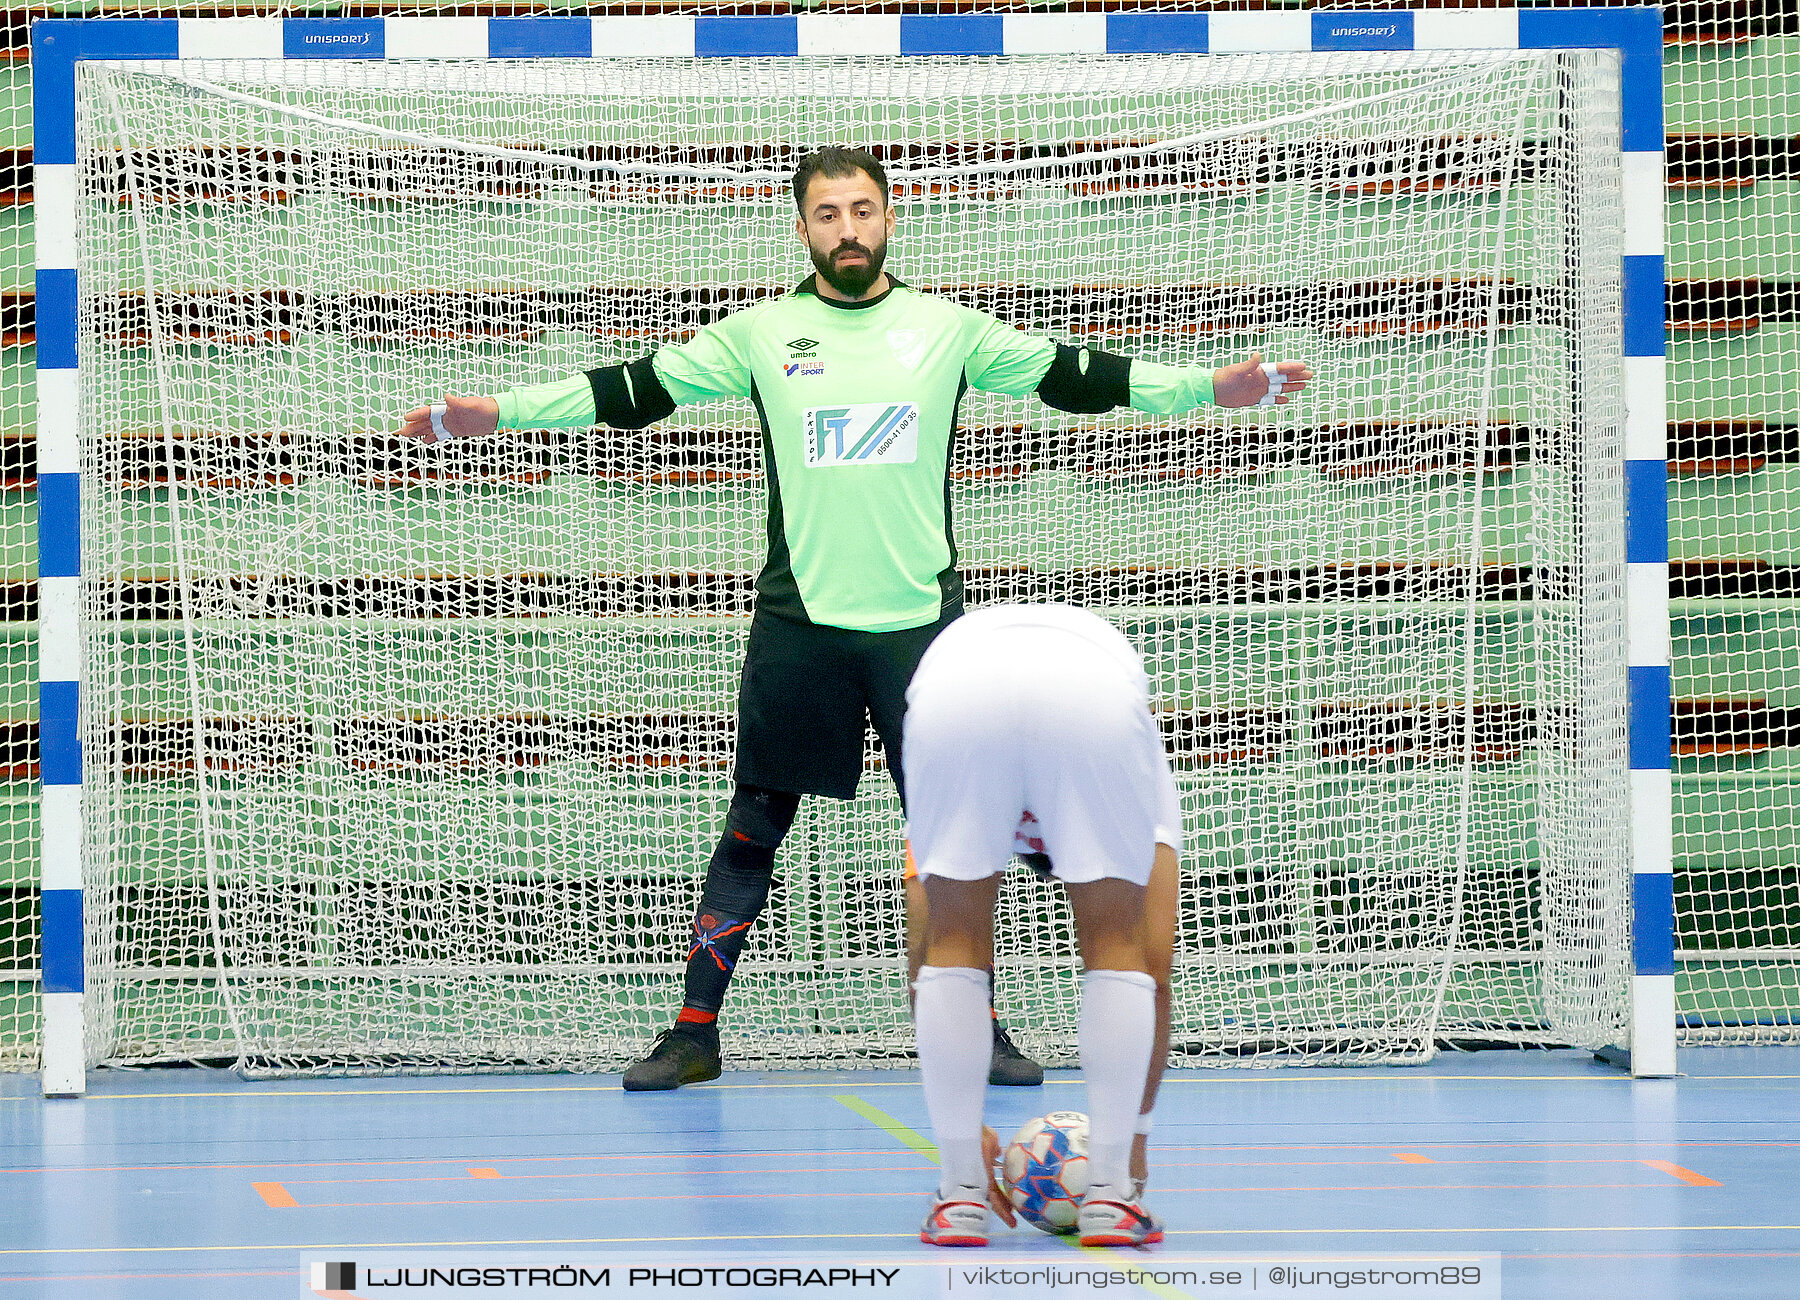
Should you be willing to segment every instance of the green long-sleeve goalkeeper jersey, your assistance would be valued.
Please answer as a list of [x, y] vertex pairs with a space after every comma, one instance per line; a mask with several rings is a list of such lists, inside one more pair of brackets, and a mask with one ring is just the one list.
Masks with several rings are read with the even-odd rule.
[[[858, 630], [885, 631], [925, 625], [962, 597], [947, 484], [959, 402], [968, 388], [1021, 396], [1039, 389], [1058, 358], [1058, 346], [977, 311], [899, 283], [878, 298], [854, 303], [822, 298], [811, 277], [790, 294], [760, 303], [703, 328], [688, 342], [661, 347], [646, 366], [610, 367], [612, 390], [591, 374], [499, 395], [501, 427], [565, 427], [595, 423], [621, 402], [654, 418], [675, 406], [731, 397], [751, 399], [761, 423], [769, 487], [767, 560], [757, 580], [758, 608], [778, 616]], [[1211, 400], [1211, 372], [1129, 362], [1129, 405], [1142, 410], [1174, 413]], [[1063, 389], [1080, 388], [1092, 354], [1065, 348]], [[1125, 370], [1115, 368], [1119, 392], [1094, 410], [1126, 400]], [[659, 385], [665, 396], [639, 391]]]

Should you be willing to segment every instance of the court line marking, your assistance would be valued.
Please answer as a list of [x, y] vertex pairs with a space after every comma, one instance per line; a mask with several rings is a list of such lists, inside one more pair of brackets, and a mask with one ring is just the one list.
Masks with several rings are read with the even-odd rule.
[[1690, 1185], [1705, 1187], [1715, 1187], [1723, 1185], [1719, 1181], [1692, 1171], [1668, 1161], [1659, 1159], [1645, 1159], [1640, 1162], [1649, 1167], [1671, 1175]]
[[[503, 1173], [496, 1168], [470, 1168], [466, 1175], [447, 1174], [439, 1176], [360, 1178], [287, 1179], [287, 1183], [294, 1186], [344, 1186], [443, 1183], [459, 1183], [469, 1178], [498, 1179], [514, 1182], [549, 1179], [567, 1180], [654, 1177], [691, 1177], [695, 1171], [690, 1169], [606, 1170], [549, 1170], [538, 1172]], [[710, 1169], [703, 1171], [710, 1176], [743, 1175], [842, 1174], [913, 1172], [937, 1169], [937, 1164], [908, 1165], [789, 1167]], [[1314, 1162], [1326, 1165], [1348, 1167], [1361, 1162]], [[1622, 1160], [1594, 1163], [1630, 1163]], [[894, 1152], [897, 1157], [912, 1153]]]
[[[283, 1161], [115, 1166], [35, 1166], [0, 1168], [0, 1174], [220, 1171], [260, 1169], [290, 1169], [452, 1165], [468, 1166], [475, 1157], [444, 1157], [394, 1158], [378, 1160]], [[651, 1151], [623, 1154], [485, 1156], [492, 1164], [609, 1161], [752, 1159], [764, 1157], [900, 1156], [904, 1153], [887, 1148], [873, 1149], [698, 1152]]]
[[[1400, 1072], [1407, 1067], [1352, 1067], [1343, 1071], [1294, 1067], [1289, 1073], [1277, 1074], [1271, 1071], [1244, 1072], [1244, 1078], [1219, 1072], [1189, 1078], [1173, 1072], [1164, 1075], [1165, 1086], [1205, 1086], [1310, 1083], [1371, 1083], [1377, 1070], [1381, 1084], [1464, 1082], [1501, 1084], [1542, 1083], [1631, 1085], [1640, 1082], [1625, 1074], [1557, 1075], [1410, 1075]], [[357, 1088], [291, 1090], [277, 1080], [244, 1080], [239, 1091], [121, 1093], [89, 1092], [78, 1100], [89, 1104], [110, 1101], [179, 1099], [184, 1100], [276, 1100], [343, 1097], [445, 1095], [480, 1096], [497, 1094], [618, 1092], [619, 1084], [464, 1088], [403, 1089]], [[917, 1077], [904, 1079], [846, 1082], [842, 1080], [809, 1082], [707, 1083], [701, 1090], [760, 1090], [919, 1087]], [[1682, 1084], [1800, 1081], [1800, 1074], [1716, 1075], [1681, 1075]], [[70, 1105], [68, 1099], [45, 1099], [40, 1096], [0, 1096], [0, 1102]], [[1085, 1080], [1046, 1078], [1044, 1086], [1082, 1086]], [[270, 1091], [246, 1091], [268, 1087]]]
[[[651, 1202], [695, 1202], [797, 1199], [819, 1196], [817, 1192], [763, 1192], [737, 1193], [691, 1193], [485, 1198], [429, 1199], [364, 1202], [269, 1203], [277, 1208], [321, 1209], [484, 1207], [565, 1204], [572, 1205]], [[1154, 1190], [1163, 1194], [1278, 1194], [1347, 1192], [1360, 1193], [1408, 1193], [1443, 1190], [1665, 1190], [1669, 1184], [1659, 1182], [1572, 1184], [1451, 1184], [1277, 1185], [1161, 1187]], [[830, 1194], [833, 1199], [917, 1198], [917, 1190], [834, 1190]]]
[[[321, 1161], [280, 1161], [94, 1166], [76, 1165], [0, 1167], [0, 1175], [136, 1172], [222, 1172], [255, 1170], [454, 1166], [469, 1167], [475, 1156]], [[849, 1149], [693, 1152], [656, 1151], [621, 1154], [487, 1156], [490, 1165], [616, 1161], [708, 1160], [776, 1158], [899, 1157], [906, 1153], [890, 1149]], [[1439, 1142], [1422, 1144], [1428, 1151], [1640, 1148], [1648, 1144], [1637, 1137], [1596, 1141], [1515, 1141]], [[1392, 1151], [1391, 1144], [1303, 1143], [1276, 1145], [1220, 1144], [1158, 1144], [1157, 1153], [1212, 1152]], [[1751, 1150], [1800, 1148], [1800, 1142], [1734, 1139], [1713, 1141], [1680, 1140], [1653, 1144], [1682, 1149]], [[1435, 1156], [1434, 1163], [1461, 1164], [1629, 1162], [1635, 1158], [1589, 1158], [1517, 1160], [1449, 1160]], [[1221, 1162], [1207, 1161], [1208, 1165], [1253, 1167], [1263, 1165], [1350, 1164], [1346, 1161], [1301, 1161]], [[765, 1172], [805, 1172], [772, 1168]], [[1186, 1167], [1177, 1161], [1167, 1167]]]
[[[636, 1245], [669, 1246], [687, 1243], [788, 1241], [905, 1241], [907, 1235], [890, 1232], [857, 1233], [754, 1234], [656, 1237], [612, 1237], [430, 1241], [287, 1243], [243, 1245], [180, 1245], [0, 1248], [0, 1257], [162, 1254], [176, 1252], [215, 1253], [280, 1251], [293, 1253], [335, 1250], [425, 1250], [596, 1245]], [[1511, 1226], [1401, 1227], [1388, 1224], [1363, 1227], [1167, 1229], [1170, 1237], [1386, 1236], [1466, 1234], [1472, 1236], [1514, 1235], [1532, 1233], [1552, 1234], [1742, 1232], [1800, 1232], [1800, 1224], [1664, 1224]]]
[[935, 1162], [939, 1160], [939, 1152], [936, 1145], [908, 1126], [871, 1104], [852, 1094], [833, 1095], [833, 1100], [872, 1123], [911, 1150], [927, 1156]]
[[1394, 1159], [1400, 1162], [1410, 1164], [1428, 1164], [1435, 1163], [1432, 1158], [1419, 1153], [1405, 1152], [1400, 1152], [1394, 1154]]
[[73, 1282], [111, 1280], [177, 1280], [278, 1277], [291, 1279], [295, 1274], [291, 1270], [224, 1271], [106, 1273], [98, 1274], [53, 1274], [0, 1276], [0, 1284], [15, 1282]]
[[298, 1203], [280, 1182], [252, 1182], [252, 1187], [269, 1207], [279, 1209], [298, 1208]]
[[[692, 1169], [554, 1170], [502, 1173], [497, 1169], [468, 1168], [467, 1173], [402, 1177], [285, 1179], [284, 1186], [349, 1186], [442, 1183], [459, 1183], [473, 1177], [520, 1182], [543, 1179], [561, 1180], [691, 1176]], [[1397, 1158], [1407, 1164], [1453, 1167], [1577, 1165], [1582, 1166], [1647, 1164], [1664, 1173], [1681, 1168], [1668, 1162], [1632, 1157], [1547, 1158], [1515, 1160], [1454, 1159], [1438, 1160], [1411, 1153], [1399, 1153]], [[1157, 1169], [1319, 1168], [1323, 1169], [1392, 1168], [1391, 1160], [1230, 1161], [1159, 1161]], [[917, 1172], [938, 1167], [934, 1164], [913, 1165], [847, 1166], [839, 1164], [819, 1167], [712, 1168], [705, 1171], [709, 1175], [859, 1174], [866, 1172]], [[1694, 1185], [1720, 1185], [1710, 1180]], [[897, 1158], [908, 1153], [892, 1152]]]

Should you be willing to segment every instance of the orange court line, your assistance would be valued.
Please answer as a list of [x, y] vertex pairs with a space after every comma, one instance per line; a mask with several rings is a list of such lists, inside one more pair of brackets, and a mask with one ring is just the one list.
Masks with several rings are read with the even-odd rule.
[[[489, 1207], [511, 1205], [554, 1204], [588, 1204], [634, 1202], [713, 1201], [789, 1199], [820, 1196], [817, 1191], [799, 1192], [703, 1193], [569, 1197], [495, 1198], [436, 1200], [413, 1200], [382, 1202], [308, 1202], [303, 1208], [411, 1208], [457, 1206]], [[914, 1189], [903, 1190], [836, 1191], [831, 1193], [832, 1199], [912, 1197], [916, 1199], [918, 1192]]]
[[[1425, 1150], [1503, 1150], [1613, 1148], [1642, 1146], [1643, 1139], [1630, 1137], [1614, 1140], [1584, 1141], [1557, 1140], [1441, 1142], [1422, 1144]], [[1190, 1152], [1208, 1151], [1231, 1152], [1292, 1151], [1371, 1151], [1392, 1152], [1392, 1145], [1320, 1143], [1312, 1144], [1251, 1145], [1229, 1144], [1156, 1145], [1156, 1150]], [[1800, 1142], [1744, 1140], [1692, 1141], [1684, 1140], [1667, 1144], [1684, 1148], [1766, 1149], [1800, 1147]]]
[[1665, 1259], [1763, 1259], [1800, 1258], [1800, 1252], [1763, 1251], [1669, 1252], [1588, 1252], [1542, 1253], [1533, 1251], [1532, 1259], [1615, 1259], [1634, 1260]]
[[298, 1203], [280, 1182], [256, 1182], [251, 1186], [271, 1208], [298, 1208]]
[[[442, 1250], [482, 1248], [509, 1249], [595, 1245], [647, 1245], [659, 1247], [720, 1242], [748, 1243], [844, 1241], [895, 1243], [896, 1234], [891, 1231], [758, 1233], [614, 1237], [518, 1238], [459, 1240], [418, 1240], [297, 1243], [182, 1244], [27, 1247], [0, 1247], [0, 1258], [48, 1256], [73, 1257], [101, 1255], [130, 1257], [166, 1253], [214, 1254], [282, 1252], [287, 1255], [346, 1250]], [[1362, 1226], [1260, 1227], [1227, 1227], [1165, 1230], [1172, 1237], [1375, 1236], [1491, 1236], [1539, 1233], [1548, 1235], [1655, 1234], [1667, 1238], [1671, 1233], [1772, 1232], [1800, 1234], [1800, 1223], [1689, 1224], [1665, 1223], [1644, 1224], [1570, 1225], [1565, 1223], [1426, 1227], [1385, 1223]]]
[[[1401, 1162], [1453, 1166], [1583, 1166], [1643, 1164], [1642, 1158], [1594, 1156], [1590, 1157], [1507, 1159], [1450, 1159], [1416, 1156], [1409, 1160], [1400, 1154]], [[1392, 1160], [1235, 1161], [1177, 1161], [1155, 1160], [1155, 1166], [1160, 1169], [1185, 1168], [1349, 1168], [1364, 1167], [1391, 1168]]]
[[[817, 1191], [800, 1192], [718, 1193], [484, 1199], [422, 1200], [367, 1202], [307, 1203], [304, 1208], [415, 1208], [457, 1206], [491, 1206], [541, 1204], [594, 1204], [628, 1202], [725, 1201], [744, 1199], [772, 1200], [819, 1196]], [[1171, 1193], [1244, 1193], [1395, 1192], [1406, 1193], [1428, 1190], [1609, 1190], [1661, 1188], [1665, 1183], [1632, 1183], [1580, 1184], [1393, 1184], [1297, 1186], [1281, 1184], [1237, 1187], [1175, 1187], [1159, 1189]], [[830, 1194], [835, 1198], [853, 1197], [867, 1199], [917, 1196], [916, 1189], [900, 1191], [838, 1191]]]
[[[420, 1167], [442, 1165], [467, 1165], [467, 1157], [291, 1162], [157, 1164], [125, 1166], [56, 1166], [0, 1167], [0, 1174], [51, 1173], [61, 1175], [77, 1173], [223, 1171], [286, 1168]], [[497, 1164], [504, 1163], [658, 1160], [674, 1159], [695, 1160], [854, 1156], [916, 1158], [915, 1152], [886, 1148], [863, 1150], [795, 1150], [716, 1152], [656, 1152], [554, 1156], [489, 1157]], [[1205, 1149], [1197, 1148], [1163, 1148], [1172, 1150]], [[1611, 1145], [1634, 1145], [1627, 1141]]]
[[[678, 1169], [573, 1171], [565, 1170], [502, 1173], [497, 1169], [470, 1169], [467, 1176], [515, 1181], [534, 1179], [579, 1179], [649, 1177], [690, 1177], [694, 1171]], [[940, 1166], [933, 1164], [890, 1165], [877, 1166], [850, 1166], [725, 1169], [708, 1169], [704, 1171], [708, 1176], [741, 1175], [834, 1174], [936, 1171]], [[465, 1181], [463, 1177], [448, 1174], [440, 1176], [286, 1180], [298, 1186], [341, 1186]], [[1354, 1164], [1371, 1162], [1311, 1162], [1332, 1167], [1347, 1167]], [[1610, 1163], [1632, 1163], [1624, 1160]]]
[[[460, 1182], [469, 1177], [520, 1182], [535, 1179], [604, 1179], [682, 1177], [692, 1172], [684, 1169], [602, 1170], [552, 1170], [502, 1173], [496, 1168], [468, 1168], [466, 1176], [453, 1174], [392, 1177], [324, 1179], [287, 1179], [296, 1186], [352, 1186]], [[1347, 1169], [1364, 1167], [1391, 1168], [1388, 1160], [1242, 1161], [1158, 1161], [1158, 1169], [1299, 1168]], [[1558, 1159], [1486, 1160], [1440, 1160], [1414, 1153], [1395, 1153], [1394, 1158], [1404, 1163], [1464, 1166], [1511, 1165], [1626, 1165], [1647, 1163], [1641, 1159], [1598, 1157]], [[936, 1164], [904, 1165], [707, 1169], [709, 1175], [890, 1173], [936, 1171]]]
[[1722, 1185], [1719, 1181], [1694, 1172], [1668, 1161], [1657, 1159], [1645, 1159], [1640, 1162], [1649, 1167], [1671, 1175], [1690, 1185], [1718, 1187]]
[[[290, 1162], [152, 1164], [121, 1166], [48, 1166], [0, 1167], [0, 1175], [142, 1172], [201, 1172], [249, 1170], [469, 1166], [466, 1157]], [[887, 1149], [748, 1151], [692, 1153], [686, 1152], [487, 1157], [494, 1165], [676, 1160], [691, 1161], [854, 1157], [918, 1158], [915, 1151]], [[1163, 1153], [1198, 1152], [1274, 1152], [1291, 1151], [1392, 1152], [1391, 1146], [1348, 1144], [1248, 1145], [1224, 1144], [1158, 1145], [1154, 1149]], [[1427, 1144], [1431, 1150], [1512, 1150], [1601, 1148], [1642, 1148], [1641, 1139], [1627, 1139], [1579, 1142], [1563, 1141], [1442, 1143]], [[1800, 1142], [1734, 1140], [1702, 1142], [1684, 1140], [1674, 1145], [1687, 1149], [1758, 1150], [1800, 1148]], [[1600, 1160], [1584, 1158], [1506, 1161], [1454, 1161], [1432, 1156], [1433, 1163], [1594, 1163]], [[1291, 1161], [1285, 1162], [1247, 1162], [1278, 1164], [1340, 1163]], [[765, 1172], [778, 1173], [790, 1170], [773, 1168]]]
[[276, 1271], [201, 1271], [174, 1273], [133, 1272], [129, 1273], [22, 1275], [17, 1274], [0, 1277], [0, 1285], [8, 1283], [77, 1282], [111, 1280], [178, 1280], [267, 1277], [293, 1279], [293, 1270]]

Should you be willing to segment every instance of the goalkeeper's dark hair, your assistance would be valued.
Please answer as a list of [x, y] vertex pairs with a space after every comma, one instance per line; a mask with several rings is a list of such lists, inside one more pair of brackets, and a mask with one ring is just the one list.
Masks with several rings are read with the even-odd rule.
[[805, 216], [804, 197], [811, 181], [816, 175], [839, 180], [862, 172], [874, 181], [881, 193], [884, 206], [889, 202], [889, 181], [884, 167], [872, 153], [862, 149], [834, 146], [828, 146], [808, 153], [802, 157], [795, 170], [792, 180], [792, 192], [798, 211]]

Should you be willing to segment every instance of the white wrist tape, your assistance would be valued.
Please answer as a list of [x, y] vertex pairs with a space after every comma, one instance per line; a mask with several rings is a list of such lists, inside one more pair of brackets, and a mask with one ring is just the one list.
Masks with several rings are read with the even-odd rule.
[[1134, 1134], [1147, 1136], [1151, 1133], [1154, 1111], [1146, 1113], [1141, 1113], [1137, 1116]]
[[447, 412], [447, 403], [437, 403], [430, 406], [429, 413], [433, 436], [432, 441], [448, 440], [452, 435], [447, 431], [444, 422], [444, 418]]
[[1266, 406], [1275, 405], [1284, 388], [1284, 379], [1279, 372], [1277, 363], [1263, 363], [1260, 367], [1268, 382], [1268, 390], [1257, 404]]

